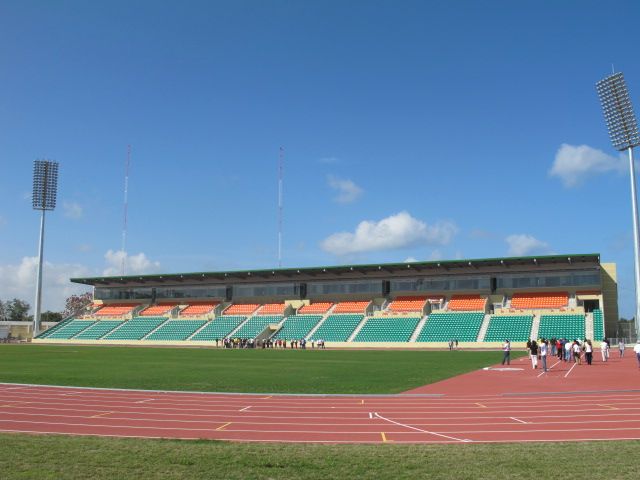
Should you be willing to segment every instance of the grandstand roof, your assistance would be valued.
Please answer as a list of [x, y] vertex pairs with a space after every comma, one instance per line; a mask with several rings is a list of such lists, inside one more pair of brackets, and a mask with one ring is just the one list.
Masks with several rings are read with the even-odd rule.
[[364, 277], [382, 274], [412, 274], [431, 275], [447, 273], [463, 273], [471, 270], [493, 270], [511, 267], [524, 267], [594, 265], [600, 265], [600, 254], [575, 254], [475, 259], [444, 260], [421, 262], [383, 263], [357, 265], [323, 266], [303, 268], [285, 268], [225, 271], [214, 272], [172, 273], [145, 275], [71, 278], [71, 282], [97, 286], [106, 286], [142, 284], [161, 284], [189, 282], [223, 283], [230, 281], [290, 281], [300, 279], [332, 279], [348, 273], [351, 279], [355, 275]]

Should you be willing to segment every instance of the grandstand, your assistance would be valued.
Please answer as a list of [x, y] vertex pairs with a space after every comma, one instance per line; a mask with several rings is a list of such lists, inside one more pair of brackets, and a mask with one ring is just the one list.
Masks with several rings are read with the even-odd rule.
[[262, 342], [268, 339], [322, 339], [336, 347], [365, 347], [442, 348], [449, 340], [456, 339], [468, 346], [492, 348], [506, 339], [516, 343], [535, 337], [593, 338], [596, 342], [615, 332], [617, 316], [616, 264], [601, 263], [598, 254], [584, 254], [329, 267], [71, 279], [75, 282], [94, 286], [94, 312], [81, 318], [70, 319], [36, 337], [35, 342], [124, 343], [209, 345], [216, 340], [232, 337]]

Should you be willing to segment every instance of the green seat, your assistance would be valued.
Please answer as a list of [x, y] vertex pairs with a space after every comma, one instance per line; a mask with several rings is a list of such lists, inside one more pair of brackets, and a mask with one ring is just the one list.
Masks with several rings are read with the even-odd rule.
[[244, 316], [228, 316], [224, 315], [213, 319], [213, 320], [207, 323], [205, 327], [188, 340], [193, 341], [214, 341], [217, 339], [221, 340], [226, 337], [242, 323], [247, 318]]
[[420, 317], [371, 317], [366, 320], [363, 326], [352, 342], [408, 342], [420, 321]]
[[73, 320], [60, 328], [55, 331], [50, 333], [46, 338], [53, 339], [69, 339], [81, 332], [95, 323], [95, 320]]
[[276, 333], [273, 337], [275, 339], [299, 339], [306, 338], [307, 334], [313, 329], [322, 318], [322, 315], [294, 315], [287, 317], [281, 328]]
[[204, 320], [170, 320], [164, 324], [158, 329], [148, 336], [145, 340], [179, 341], [184, 341], [207, 322]]
[[593, 312], [593, 326], [594, 336], [593, 340], [597, 340], [599, 341], [603, 339], [605, 334], [604, 327], [604, 323], [603, 312], [599, 309], [595, 309]]
[[444, 313], [433, 313], [429, 315], [426, 322], [416, 340], [418, 342], [446, 342], [453, 339], [463, 342], [476, 342], [485, 314], [482, 312], [446, 312]]
[[538, 333], [538, 337], [547, 339], [554, 338], [565, 338], [569, 340], [576, 339], [585, 339], [585, 316], [576, 314], [550, 314], [540, 316], [540, 325]]
[[127, 321], [119, 328], [103, 337], [106, 340], [140, 340], [162, 324], [167, 321], [167, 317], [136, 317]]
[[110, 332], [123, 323], [123, 321], [115, 320], [98, 320], [92, 325], [75, 336], [74, 339], [83, 339], [96, 340], [101, 338]]
[[233, 334], [234, 338], [249, 339], [255, 338], [266, 329], [269, 324], [277, 324], [281, 322], [283, 317], [276, 315], [266, 315], [264, 316], [255, 316], [246, 321], [238, 331]]
[[530, 337], [533, 320], [533, 315], [524, 315], [510, 316], [492, 315], [484, 339], [485, 342], [502, 342], [507, 339], [511, 341], [527, 341]]
[[313, 339], [321, 339], [334, 342], [346, 342], [365, 316], [361, 314], [336, 314], [328, 316], [315, 332], [313, 335]]

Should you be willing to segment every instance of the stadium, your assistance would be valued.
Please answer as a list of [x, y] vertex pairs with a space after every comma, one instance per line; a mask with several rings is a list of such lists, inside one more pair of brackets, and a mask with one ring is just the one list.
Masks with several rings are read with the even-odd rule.
[[466, 348], [497, 348], [507, 339], [520, 347], [531, 338], [603, 339], [607, 332], [615, 332], [618, 315], [615, 264], [601, 263], [599, 254], [465, 260], [289, 269], [195, 273], [71, 279], [75, 282], [94, 287], [94, 302], [86, 314], [69, 318], [34, 339], [34, 343], [138, 344], [186, 346], [207, 346], [227, 338], [249, 340], [251, 345], [259, 346], [267, 340], [304, 340], [311, 345], [322, 339], [332, 348], [442, 348], [452, 339]]
[[4, 0], [0, 22], [4, 49], [0, 59], [4, 95], [0, 116], [0, 429], [1, 479], [209, 479], [398, 479], [637, 478], [640, 441], [640, 232], [634, 155], [640, 136], [626, 80], [636, 93], [640, 76], [633, 39], [640, 13], [638, 1], [615, 0], [615, 5], [580, 2], [287, 1], [207, 2], [53, 2]]

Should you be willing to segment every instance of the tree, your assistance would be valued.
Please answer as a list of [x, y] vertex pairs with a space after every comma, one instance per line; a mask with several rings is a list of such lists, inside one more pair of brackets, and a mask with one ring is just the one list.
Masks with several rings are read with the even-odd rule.
[[44, 322], [60, 322], [63, 318], [63, 317], [62, 313], [58, 312], [46, 311], [41, 314], [41, 321]]
[[79, 295], [72, 295], [66, 299], [65, 304], [65, 309], [63, 313], [63, 318], [74, 315], [78, 315], [83, 314], [88, 307], [93, 303], [93, 296], [91, 292], [87, 292]]
[[6, 314], [5, 309], [5, 304], [0, 299], [0, 321], [6, 320], [5, 319]]
[[27, 302], [16, 298], [12, 300], [7, 302], [5, 306], [7, 320], [12, 321], [28, 321], [29, 318], [28, 313], [30, 306]]

